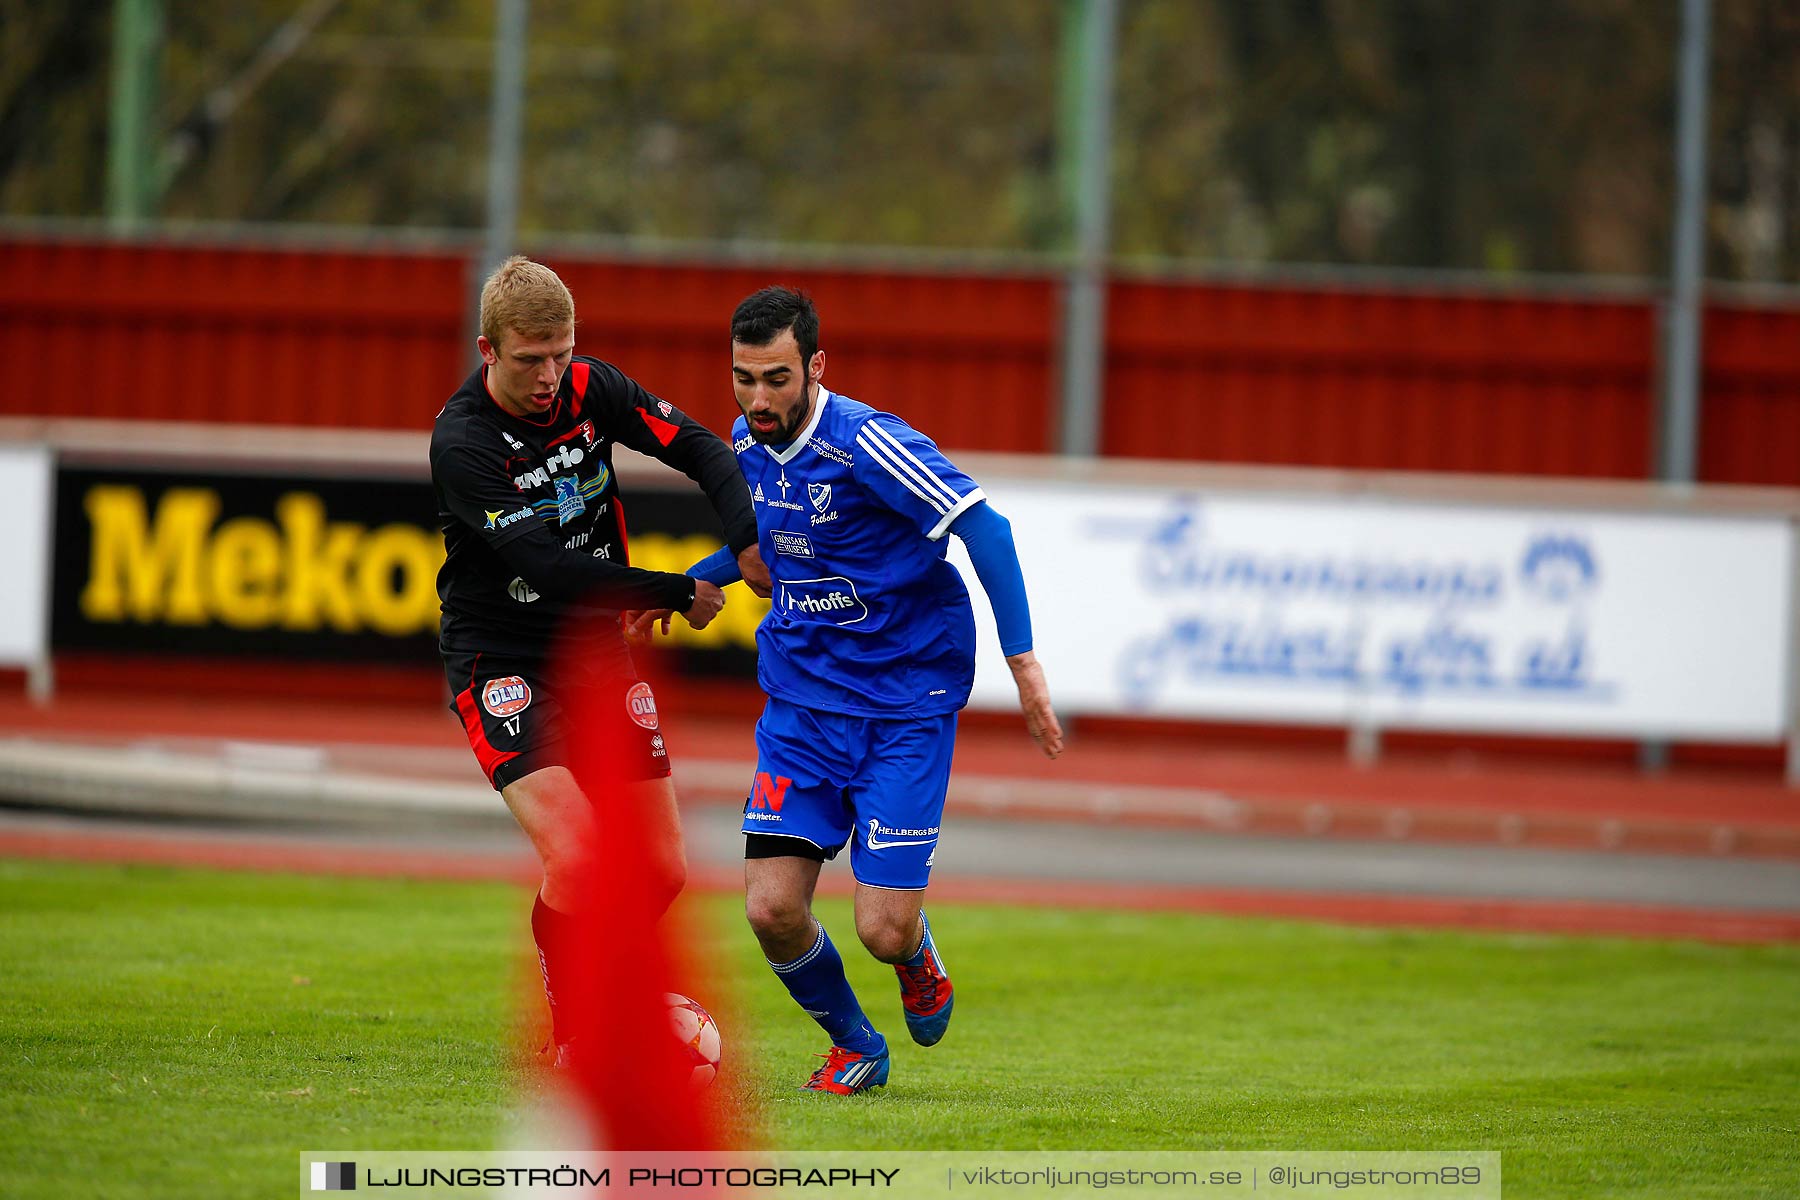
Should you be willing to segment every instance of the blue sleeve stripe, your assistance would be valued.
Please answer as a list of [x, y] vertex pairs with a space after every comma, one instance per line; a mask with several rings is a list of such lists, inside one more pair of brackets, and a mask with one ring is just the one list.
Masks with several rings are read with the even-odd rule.
[[957, 503], [960, 498], [927, 467], [889, 435], [873, 426], [865, 425], [856, 440], [884, 469], [921, 499], [942, 514]]

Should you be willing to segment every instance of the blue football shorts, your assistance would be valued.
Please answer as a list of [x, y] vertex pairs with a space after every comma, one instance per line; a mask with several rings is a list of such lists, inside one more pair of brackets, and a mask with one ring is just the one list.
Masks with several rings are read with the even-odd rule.
[[759, 764], [744, 810], [744, 833], [803, 839], [832, 858], [848, 841], [852, 874], [860, 884], [896, 890], [920, 890], [927, 885], [939, 834], [955, 745], [956, 713], [926, 718], [881, 719], [815, 711], [770, 697], [755, 730]]

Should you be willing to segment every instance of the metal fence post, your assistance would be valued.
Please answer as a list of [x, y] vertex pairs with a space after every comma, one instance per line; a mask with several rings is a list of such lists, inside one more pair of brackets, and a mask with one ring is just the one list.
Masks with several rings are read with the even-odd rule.
[[1060, 370], [1061, 390], [1060, 450], [1064, 455], [1087, 456], [1098, 454], [1104, 355], [1106, 266], [1110, 243], [1110, 214], [1112, 101], [1118, 0], [1065, 0], [1062, 134], [1071, 166], [1066, 171], [1073, 230], [1073, 257], [1064, 284]]

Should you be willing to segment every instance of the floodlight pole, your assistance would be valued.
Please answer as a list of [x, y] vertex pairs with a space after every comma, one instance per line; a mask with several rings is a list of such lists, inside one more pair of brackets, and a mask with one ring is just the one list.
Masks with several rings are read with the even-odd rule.
[[[1676, 184], [1668, 292], [1662, 307], [1663, 372], [1656, 452], [1657, 477], [1668, 484], [1691, 485], [1696, 481], [1702, 362], [1703, 289], [1705, 265], [1705, 215], [1707, 192], [1707, 143], [1711, 0], [1682, 0], [1682, 27], [1678, 55], [1678, 86], [1675, 136]], [[1640, 767], [1653, 771], [1667, 769], [1668, 743], [1648, 740], [1639, 747]]]
[[1063, 148], [1062, 184], [1073, 233], [1072, 260], [1064, 281], [1060, 367], [1061, 413], [1059, 448], [1067, 456], [1097, 455], [1102, 406], [1107, 258], [1110, 244], [1111, 139], [1118, 0], [1064, 0], [1060, 132]]
[[494, 46], [494, 71], [490, 107], [490, 137], [487, 178], [487, 221], [482, 251], [475, 265], [467, 343], [473, 353], [475, 335], [479, 332], [479, 291], [487, 276], [516, 249], [518, 221], [525, 50], [530, 0], [496, 0], [496, 28]]
[[108, 219], [116, 230], [129, 231], [150, 217], [159, 189], [158, 153], [162, 140], [155, 134], [159, 65], [164, 23], [162, 0], [115, 0], [107, 163], [106, 200]]
[[1683, 0], [1679, 61], [1676, 142], [1677, 185], [1673, 223], [1670, 278], [1664, 325], [1664, 375], [1658, 445], [1660, 479], [1670, 483], [1692, 483], [1696, 476], [1703, 315], [1701, 297], [1704, 276], [1710, 9], [1710, 0]]

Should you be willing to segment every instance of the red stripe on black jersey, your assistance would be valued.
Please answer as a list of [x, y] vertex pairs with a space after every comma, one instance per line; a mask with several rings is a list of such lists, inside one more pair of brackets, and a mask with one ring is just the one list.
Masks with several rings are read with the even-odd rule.
[[679, 430], [677, 426], [652, 415], [645, 410], [639, 409], [638, 412], [651, 432], [663, 446], [668, 446]]
[[589, 363], [574, 362], [570, 368], [572, 415], [579, 418], [582, 411], [582, 400], [588, 386], [591, 368]]

